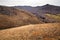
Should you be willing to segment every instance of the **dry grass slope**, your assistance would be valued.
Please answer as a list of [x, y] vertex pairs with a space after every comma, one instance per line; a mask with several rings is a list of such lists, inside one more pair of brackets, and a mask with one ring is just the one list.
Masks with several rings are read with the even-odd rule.
[[42, 23], [36, 16], [31, 13], [24, 10], [20, 10], [10, 7], [8, 7], [0, 6], [0, 29], [9, 28], [13, 26], [13, 27], [25, 25], [32, 24]]
[[52, 23], [60, 23], [60, 14], [55, 15], [51, 14], [45, 14], [46, 16], [46, 20]]
[[55, 15], [51, 14], [46, 14], [46, 16], [47, 16], [60, 21], [60, 14]]
[[50, 23], [46, 24], [42, 24], [30, 25], [19, 27], [8, 29], [4, 30], [0, 30], [0, 40], [60, 40], [60, 23]]

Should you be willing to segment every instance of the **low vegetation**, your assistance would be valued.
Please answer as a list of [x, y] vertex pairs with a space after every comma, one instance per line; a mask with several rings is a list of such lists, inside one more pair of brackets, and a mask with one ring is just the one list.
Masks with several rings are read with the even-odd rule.
[[47, 16], [57, 20], [60, 20], [60, 15], [58, 14], [59, 15], [47, 14], [45, 15]]
[[30, 25], [19, 27], [9, 29], [1, 30], [0, 31], [0, 40], [60, 40], [60, 23], [50, 23], [46, 24], [40, 24]]
[[60, 24], [60, 15], [59, 14], [57, 15], [49, 14], [45, 14], [46, 16], [46, 20], [51, 22], [54, 23], [59, 22]]

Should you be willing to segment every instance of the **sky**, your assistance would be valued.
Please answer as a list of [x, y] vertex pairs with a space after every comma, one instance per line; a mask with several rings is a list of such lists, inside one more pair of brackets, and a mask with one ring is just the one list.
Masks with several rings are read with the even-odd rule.
[[41, 6], [47, 4], [55, 5], [60, 6], [60, 0], [0, 0], [0, 5], [11, 6]]

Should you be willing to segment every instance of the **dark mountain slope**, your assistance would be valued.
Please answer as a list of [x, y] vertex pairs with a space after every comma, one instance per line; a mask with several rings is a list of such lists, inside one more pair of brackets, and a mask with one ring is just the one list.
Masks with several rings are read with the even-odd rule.
[[[19, 8], [29, 11], [33, 13], [44, 12], [44, 13], [49, 12], [53, 14], [57, 14], [56, 13], [60, 14], [60, 6], [56, 6], [48, 4], [47, 4], [43, 6], [32, 7], [30, 6], [15, 6], [15, 8]], [[40, 11], [39, 12], [39, 10], [40, 10]]]
[[[52, 14], [52, 15], [57, 15], [60, 14], [60, 6], [54, 6], [54, 5], [47, 4], [43, 6], [31, 7], [30, 6], [15, 6], [15, 8], [19, 9], [20, 8], [28, 11], [34, 14], [34, 15], [36, 15], [38, 18], [41, 18], [41, 21], [45, 22], [45, 23], [50, 23], [52, 21], [52, 23], [53, 23], [52, 19], [51, 20], [49, 20], [49, 18], [46, 20], [46, 14]], [[50, 21], [50, 22], [47, 22], [47, 21]], [[54, 21], [56, 21], [54, 20]], [[46, 20], [46, 21], [45, 20]]]

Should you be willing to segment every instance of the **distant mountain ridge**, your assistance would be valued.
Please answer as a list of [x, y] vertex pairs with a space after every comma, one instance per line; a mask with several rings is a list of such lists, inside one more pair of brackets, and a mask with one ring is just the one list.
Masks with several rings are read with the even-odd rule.
[[43, 10], [43, 12], [47, 12], [56, 13], [54, 14], [58, 13], [59, 15], [60, 11], [60, 6], [56, 6], [48, 4], [47, 4], [43, 6], [32, 7], [30, 6], [15, 6], [15, 8], [18, 8], [23, 9], [29, 11], [33, 13], [38, 13], [40, 9], [40, 14]]

